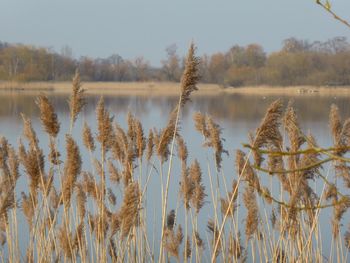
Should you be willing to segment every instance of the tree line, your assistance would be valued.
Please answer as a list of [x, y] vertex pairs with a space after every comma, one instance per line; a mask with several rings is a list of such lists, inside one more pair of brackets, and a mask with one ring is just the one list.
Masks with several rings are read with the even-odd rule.
[[[291, 38], [284, 40], [280, 50], [267, 54], [261, 45], [255, 44], [244, 46], [235, 45], [225, 52], [220, 52], [209, 55], [205, 54], [201, 57], [200, 72], [202, 77], [201, 81], [205, 83], [214, 83], [231, 87], [267, 85], [276, 86], [305, 85], [324, 85], [335, 86], [350, 85], [350, 44], [345, 37], [337, 37], [324, 42], [316, 41], [312, 42]], [[125, 59], [116, 53], [106, 58], [99, 58], [81, 57], [77, 59], [73, 58], [70, 48], [66, 47], [59, 53], [51, 49], [19, 44], [11, 44], [0, 41], [0, 80], [7, 81], [61, 81], [70, 80], [76, 68], [79, 68], [81, 76], [84, 81], [116, 81], [120, 82], [133, 81], [170, 81], [175, 82], [180, 81], [181, 73], [184, 66], [184, 58], [178, 55], [176, 45], [171, 45], [165, 49], [165, 57], [161, 62], [161, 66], [157, 67], [152, 66], [144, 57], [138, 57], [132, 60]]]

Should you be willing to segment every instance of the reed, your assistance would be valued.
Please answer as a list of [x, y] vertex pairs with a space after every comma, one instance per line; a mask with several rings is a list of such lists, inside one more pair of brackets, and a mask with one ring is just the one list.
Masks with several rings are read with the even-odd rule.
[[[73, 79], [72, 92], [69, 103], [70, 113], [69, 129], [65, 137], [65, 151], [59, 152], [59, 136], [62, 131], [60, 122], [53, 105], [43, 93], [39, 95], [36, 102], [40, 111], [40, 121], [49, 141], [45, 149], [32, 124], [32, 120], [23, 115], [23, 133], [15, 149], [4, 137], [0, 139], [0, 258], [5, 262], [172, 262], [202, 262], [206, 260], [228, 262], [347, 262], [350, 245], [350, 231], [346, 221], [350, 205], [349, 189], [350, 185], [350, 173], [348, 153], [350, 149], [350, 119], [342, 120], [336, 105], [331, 105], [329, 121], [333, 145], [321, 148], [313, 136], [303, 132], [298, 121], [297, 111], [291, 102], [285, 106], [280, 99], [272, 103], [254, 134], [249, 135], [243, 147], [228, 155], [230, 147], [223, 139], [221, 126], [209, 115], [198, 112], [194, 116], [193, 126], [203, 138], [203, 151], [207, 151], [205, 160], [200, 159], [187, 145], [189, 139], [181, 130], [182, 110], [190, 100], [190, 94], [197, 89], [199, 60], [195, 55], [195, 47], [192, 43], [189, 50], [181, 83], [179, 101], [169, 116], [169, 120], [165, 127], [151, 128], [146, 136], [142, 122], [131, 113], [126, 116], [127, 127], [123, 128], [114, 118], [101, 97], [96, 108], [96, 131], [92, 130], [93, 125], [84, 122], [80, 136], [72, 132], [75, 122], [80, 118], [85, 102], [78, 71]], [[325, 228], [332, 228], [332, 250], [324, 250]], [[331, 211], [332, 215], [327, 225], [321, 225], [320, 215]], [[148, 186], [151, 182], [159, 186], [160, 197], [155, 195]], [[222, 165], [224, 158], [230, 158], [234, 164], [228, 169]], [[151, 215], [150, 204], [158, 211]], [[211, 171], [215, 171], [216, 184], [213, 179]], [[170, 199], [178, 201], [174, 207]], [[18, 233], [24, 228], [27, 234]], [[88, 160], [82, 158], [88, 152]], [[200, 226], [207, 222], [206, 229]], [[225, 182], [232, 182], [231, 187]], [[211, 198], [207, 197], [209, 189]]]

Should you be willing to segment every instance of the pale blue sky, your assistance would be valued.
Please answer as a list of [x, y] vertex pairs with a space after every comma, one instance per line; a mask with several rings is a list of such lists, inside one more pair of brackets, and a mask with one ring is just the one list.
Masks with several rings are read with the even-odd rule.
[[[71, 46], [75, 57], [86, 55], [94, 57], [106, 57], [116, 52], [127, 59], [142, 55], [156, 66], [165, 55], [165, 47], [173, 43], [177, 43], [179, 54], [184, 54], [190, 41], [194, 40], [197, 45], [199, 54], [228, 50], [234, 44], [245, 45], [251, 43], [260, 43], [268, 53], [279, 49], [283, 40], [292, 36], [312, 41], [317, 40], [323, 41], [336, 36], [346, 36], [350, 41], [350, 29], [339, 23], [317, 5], [314, 0], [205, 0], [85, 0], [0, 0], [0, 40], [15, 43], [22, 43], [48, 47], [53, 47], [57, 52], [65, 45]], [[334, 9], [346, 19], [350, 19], [350, 0], [331, 0]]]

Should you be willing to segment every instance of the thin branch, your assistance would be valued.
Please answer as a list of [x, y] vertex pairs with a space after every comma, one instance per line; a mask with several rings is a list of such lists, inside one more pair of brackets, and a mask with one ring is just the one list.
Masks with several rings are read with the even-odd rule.
[[333, 15], [334, 19], [338, 20], [339, 21], [349, 28], [350, 28], [350, 26], [349, 22], [344, 19], [340, 17], [332, 10], [331, 9], [328, 2], [325, 3], [327, 4], [322, 3], [320, 0], [316, 0], [316, 3], [321, 6], [324, 10], [332, 15]]

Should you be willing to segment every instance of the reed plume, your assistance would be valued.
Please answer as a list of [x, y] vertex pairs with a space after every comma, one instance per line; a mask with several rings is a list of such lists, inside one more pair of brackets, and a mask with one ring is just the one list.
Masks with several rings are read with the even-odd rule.
[[70, 127], [70, 131], [72, 131], [73, 126], [76, 120], [78, 115], [82, 110], [82, 109], [85, 104], [84, 95], [84, 90], [81, 88], [80, 75], [78, 68], [75, 73], [75, 75], [72, 82], [72, 91], [71, 95], [69, 99], [70, 116], [71, 120]]
[[216, 225], [213, 220], [210, 219], [207, 224], [207, 230], [211, 233], [212, 237], [212, 241], [211, 243], [213, 247], [213, 249], [215, 248], [216, 244], [218, 244], [216, 249], [215, 252], [215, 258], [219, 255], [222, 249], [221, 238], [219, 241], [219, 231]]
[[139, 185], [137, 182], [133, 182], [128, 185], [125, 189], [124, 196], [121, 208], [119, 213], [121, 220], [121, 225], [122, 237], [125, 238], [129, 235], [130, 232], [133, 227], [137, 226], [139, 218], [140, 200], [140, 190]]
[[186, 102], [190, 100], [190, 96], [192, 92], [198, 90], [196, 86], [200, 78], [198, 70], [199, 64], [199, 58], [195, 56], [196, 47], [192, 42], [191, 44], [186, 58], [185, 67], [181, 80], [181, 95], [180, 102], [181, 100], [180, 106], [183, 107], [186, 103]]
[[7, 160], [7, 164], [10, 177], [11, 185], [14, 187], [16, 183], [20, 176], [19, 169], [19, 158], [15, 150], [12, 146], [8, 145], [7, 146], [7, 151], [8, 155]]
[[261, 187], [259, 179], [256, 173], [252, 167], [248, 158], [246, 161], [246, 156], [244, 152], [240, 150], [236, 150], [236, 164], [237, 174], [243, 178], [249, 185], [250, 186], [254, 188], [259, 192]]
[[346, 231], [344, 235], [345, 245], [348, 250], [350, 250], [350, 226], [348, 226], [348, 230]]
[[167, 227], [169, 230], [173, 230], [175, 223], [175, 210], [171, 210], [167, 216]]
[[113, 128], [112, 124], [114, 117], [110, 117], [110, 116], [109, 112], [105, 109], [104, 101], [102, 97], [101, 97], [98, 103], [96, 110], [97, 120], [98, 130], [98, 134], [96, 139], [99, 141], [102, 147], [102, 151], [107, 152], [111, 145], [111, 142], [113, 142]]
[[[298, 151], [301, 146], [305, 141], [305, 139], [302, 135], [300, 131], [299, 124], [297, 118], [296, 112], [292, 106], [292, 102], [289, 102], [286, 112], [283, 119], [286, 131], [289, 138], [290, 142], [291, 151], [294, 152]], [[291, 167], [290, 169], [295, 169]]]
[[243, 248], [241, 245], [241, 237], [239, 232], [237, 238], [234, 238], [233, 234], [230, 231], [229, 235], [227, 243], [228, 243], [227, 245], [228, 255], [230, 256], [229, 259], [233, 259], [229, 262], [237, 262], [241, 257], [243, 252]]
[[192, 250], [191, 246], [191, 242], [189, 236], [187, 236], [185, 245], [184, 250], [184, 259], [187, 260], [191, 257]]
[[176, 109], [171, 112], [167, 126], [160, 132], [159, 139], [156, 147], [156, 151], [158, 156], [162, 161], [162, 162], [166, 162], [170, 153], [169, 146], [173, 139], [174, 135], [176, 136], [178, 132], [177, 119], [177, 111]]
[[83, 131], [83, 143], [86, 148], [91, 151], [94, 151], [95, 149], [94, 137], [93, 136], [90, 128], [86, 122], [84, 122]]
[[150, 129], [149, 132], [147, 143], [147, 154], [146, 158], [148, 162], [149, 162], [153, 154], [154, 144], [154, 135], [152, 129]]
[[200, 249], [204, 249], [204, 243], [201, 237], [200, 238], [200, 234], [196, 231], [195, 232], [195, 238], [196, 246]]
[[190, 179], [194, 185], [193, 193], [191, 196], [191, 202], [192, 206], [195, 210], [196, 214], [198, 214], [200, 210], [203, 206], [204, 204], [204, 200], [206, 196], [205, 191], [205, 187], [203, 183], [202, 182], [202, 174], [200, 166], [196, 158], [193, 163], [192, 163], [190, 167], [189, 174]]
[[76, 187], [76, 194], [77, 206], [77, 210], [80, 221], [81, 222], [83, 222], [86, 215], [86, 208], [87, 196], [85, 192], [82, 184], [77, 184]]
[[144, 133], [141, 122], [139, 120], [135, 119], [134, 122], [136, 138], [136, 156], [140, 159], [141, 159], [145, 150], [146, 146], [146, 139], [144, 135]]
[[264, 117], [256, 131], [254, 140], [252, 141], [253, 153], [256, 165], [260, 166], [261, 162], [262, 162], [262, 158], [259, 152], [254, 149], [264, 147], [273, 146], [278, 149], [282, 149], [282, 137], [280, 133], [279, 128], [281, 123], [281, 119], [283, 111], [283, 105], [281, 100], [275, 100], [269, 107]]
[[73, 192], [75, 186], [79, 175], [81, 171], [81, 163], [82, 163], [80, 154], [79, 149], [76, 143], [70, 135], [66, 135], [66, 160], [64, 166], [64, 175], [62, 179], [63, 181], [63, 185], [62, 194], [65, 205], [68, 208], [70, 205], [71, 196]]
[[236, 207], [236, 201], [238, 196], [237, 185], [238, 184], [236, 180], [233, 180], [232, 185], [232, 191], [228, 193], [227, 198], [221, 198], [221, 212], [224, 217], [227, 214], [231, 216], [233, 218]]
[[209, 138], [210, 134], [207, 125], [206, 120], [206, 116], [199, 112], [195, 112], [193, 116], [193, 119], [195, 123], [195, 129], [201, 133], [204, 137], [205, 138]]
[[117, 184], [119, 184], [122, 177], [122, 176], [111, 160], [108, 160], [107, 163], [108, 170], [110, 177], [111, 182], [113, 182]]
[[33, 205], [32, 199], [29, 197], [23, 192], [21, 193], [22, 197], [22, 210], [28, 223], [30, 229], [32, 229], [33, 223], [33, 218], [35, 213], [35, 209]]
[[135, 143], [136, 137], [135, 120], [135, 118], [131, 112], [129, 111], [127, 115], [127, 123], [128, 127], [127, 134], [130, 141], [133, 145]]
[[27, 151], [21, 141], [20, 140], [19, 153], [19, 159], [22, 165], [24, 166], [26, 174], [29, 179], [29, 187], [31, 195], [32, 199], [33, 198], [32, 202], [36, 203], [37, 191], [39, 187], [41, 175], [41, 171], [43, 171], [44, 167], [44, 157], [41, 150], [38, 152], [32, 148]]
[[187, 211], [190, 207], [190, 202], [192, 198], [194, 191], [195, 186], [194, 183], [189, 175], [189, 169], [185, 166], [186, 167], [182, 167], [181, 179], [180, 184], [180, 193], [183, 199], [184, 205]]
[[186, 166], [188, 155], [188, 150], [185, 142], [183, 138], [179, 135], [178, 137], [177, 135], [178, 155], [178, 156], [183, 166]]
[[51, 137], [50, 140], [49, 146], [50, 152], [48, 156], [48, 158], [49, 162], [53, 165], [58, 165], [62, 163], [60, 159], [61, 154], [60, 153], [57, 149], [55, 142]]
[[54, 108], [47, 97], [43, 95], [40, 95], [37, 100], [36, 102], [40, 110], [40, 119], [45, 130], [49, 135], [55, 138], [56, 138], [59, 132], [60, 128], [60, 124], [58, 121], [57, 115], [55, 112]]
[[111, 188], [108, 188], [107, 191], [108, 199], [111, 205], [112, 204], [114, 207], [116, 204], [116, 197]]
[[331, 131], [332, 137], [333, 135], [333, 141], [335, 145], [339, 147], [340, 141], [340, 136], [342, 128], [343, 125], [342, 125], [339, 109], [335, 104], [332, 104], [331, 106], [329, 118], [329, 124]]
[[258, 230], [258, 222], [259, 218], [258, 213], [258, 208], [255, 195], [254, 188], [248, 186], [248, 187], [245, 188], [245, 192], [243, 194], [243, 201], [246, 208], [247, 208], [246, 225], [245, 233], [248, 240], [255, 234], [257, 234]]
[[210, 116], [208, 116], [206, 120], [209, 134], [209, 139], [206, 144], [206, 146], [211, 147], [214, 149], [215, 153], [215, 162], [218, 170], [220, 170], [221, 169], [222, 155], [224, 153], [228, 155], [228, 153], [223, 147], [222, 140], [221, 136], [222, 130], [218, 124], [214, 122]]
[[118, 259], [116, 246], [115, 242], [113, 238], [110, 238], [109, 241], [109, 247], [108, 251], [111, 258], [112, 262], [117, 262]]
[[175, 233], [174, 229], [166, 229], [164, 233], [164, 237], [163, 244], [164, 247], [171, 256], [175, 257], [178, 261], [180, 260], [180, 256], [179, 252], [180, 246], [183, 240], [183, 233], [181, 225], [179, 225], [176, 232]]

